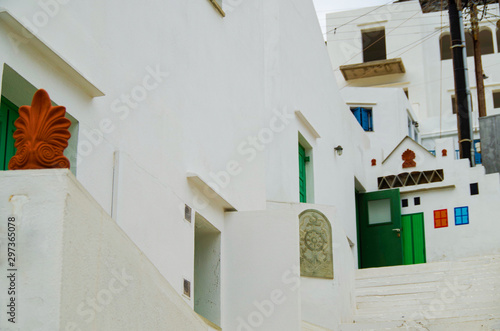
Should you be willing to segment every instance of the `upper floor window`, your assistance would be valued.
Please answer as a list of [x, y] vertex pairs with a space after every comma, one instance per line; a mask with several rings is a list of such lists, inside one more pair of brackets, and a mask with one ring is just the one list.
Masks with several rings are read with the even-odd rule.
[[372, 110], [371, 108], [353, 107], [351, 110], [353, 114], [356, 118], [357, 120], [365, 131], [373, 131], [373, 121]]
[[500, 91], [494, 91], [493, 94], [493, 100], [494, 108], [500, 108]]
[[481, 52], [482, 55], [495, 53], [494, 52], [493, 43], [493, 38], [491, 30], [487, 28], [483, 29], [479, 32], [479, 37]]
[[[442, 34], [439, 41], [440, 47], [441, 60], [446, 60], [452, 58], [451, 42], [451, 38], [450, 33], [447, 32]], [[484, 38], [484, 46], [481, 43], [481, 48], [482, 52], [484, 47], [484, 54], [488, 54], [492, 52], [493, 47], [491, 33], [490, 31], [488, 39], [488, 29], [484, 29], [486, 30], [481, 31], [479, 38]], [[473, 56], [474, 52], [473, 45], [473, 38], [471, 32], [465, 32], [466, 46], [466, 52], [468, 57]]]
[[384, 28], [380, 29], [367, 31], [362, 31], [363, 62], [367, 62], [381, 60], [385, 60], [387, 55], [386, 54], [386, 48], [385, 29]]

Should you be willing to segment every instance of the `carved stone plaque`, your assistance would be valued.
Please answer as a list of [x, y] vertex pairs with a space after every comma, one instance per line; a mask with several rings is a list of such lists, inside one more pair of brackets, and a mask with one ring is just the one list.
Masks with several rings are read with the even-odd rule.
[[333, 279], [334, 275], [333, 270], [332, 237], [331, 225], [325, 215], [318, 211], [310, 209], [303, 212], [299, 215], [300, 243], [300, 264], [301, 276]]

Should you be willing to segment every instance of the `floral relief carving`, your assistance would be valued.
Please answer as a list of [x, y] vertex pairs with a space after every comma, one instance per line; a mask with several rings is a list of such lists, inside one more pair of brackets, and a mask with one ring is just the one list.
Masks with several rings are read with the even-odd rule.
[[333, 269], [332, 238], [332, 234], [331, 225], [327, 218], [321, 213], [315, 210], [306, 210], [300, 214], [299, 218], [300, 240], [300, 262], [301, 276], [325, 278], [333, 279], [334, 274]]
[[402, 154], [402, 160], [404, 161], [402, 167], [405, 168], [416, 167], [416, 163], [414, 160], [416, 156], [414, 152], [412, 150], [408, 149]]
[[9, 170], [30, 169], [63, 168], [70, 168], [70, 161], [63, 155], [64, 150], [68, 145], [68, 141], [71, 135], [68, 130], [71, 125], [71, 121], [65, 117], [66, 109], [62, 106], [52, 106], [50, 98], [46, 90], [40, 89], [34, 95], [31, 106], [22, 106], [19, 110], [19, 117], [14, 124], [17, 129], [13, 135], [15, 140], [16, 153], [9, 162], [8, 166]]

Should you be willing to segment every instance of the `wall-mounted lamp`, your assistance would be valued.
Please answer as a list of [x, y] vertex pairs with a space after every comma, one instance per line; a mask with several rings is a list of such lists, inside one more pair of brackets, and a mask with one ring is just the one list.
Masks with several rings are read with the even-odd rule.
[[337, 153], [340, 157], [341, 156], [343, 152], [343, 150], [342, 146], [338, 145], [338, 146], [333, 149], [337, 152]]

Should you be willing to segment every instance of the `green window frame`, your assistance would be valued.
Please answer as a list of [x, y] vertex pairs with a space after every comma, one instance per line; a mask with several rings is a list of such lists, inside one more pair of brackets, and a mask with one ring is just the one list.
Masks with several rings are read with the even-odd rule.
[[307, 202], [306, 176], [306, 155], [305, 148], [299, 143], [298, 147], [299, 161], [299, 186], [300, 202], [303, 203]]
[[14, 123], [19, 116], [18, 107], [11, 102], [6, 98], [2, 96], [0, 100], [0, 170], [7, 170], [10, 159], [14, 156], [16, 152], [16, 148], [14, 146], [15, 140], [13, 137], [13, 135], [16, 130]]

